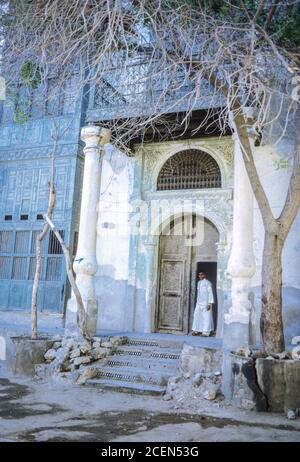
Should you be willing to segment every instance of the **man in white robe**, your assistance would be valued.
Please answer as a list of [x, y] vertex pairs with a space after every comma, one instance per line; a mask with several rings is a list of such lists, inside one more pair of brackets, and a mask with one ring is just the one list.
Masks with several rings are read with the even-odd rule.
[[197, 286], [197, 299], [194, 314], [193, 324], [192, 329], [192, 335], [199, 335], [202, 333], [203, 336], [209, 336], [212, 330], [214, 330], [214, 326], [212, 314], [212, 306], [214, 302], [214, 299], [211, 282], [206, 279], [206, 275], [203, 271], [198, 274], [199, 280]]

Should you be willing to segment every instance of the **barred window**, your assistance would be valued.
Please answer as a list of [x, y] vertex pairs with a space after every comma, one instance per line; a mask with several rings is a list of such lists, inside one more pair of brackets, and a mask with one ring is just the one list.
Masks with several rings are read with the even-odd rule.
[[177, 153], [168, 159], [160, 171], [157, 182], [157, 190], [172, 190], [193, 189], [216, 188], [221, 188], [221, 173], [217, 162], [207, 153], [196, 149], [194, 150], [185, 150]]

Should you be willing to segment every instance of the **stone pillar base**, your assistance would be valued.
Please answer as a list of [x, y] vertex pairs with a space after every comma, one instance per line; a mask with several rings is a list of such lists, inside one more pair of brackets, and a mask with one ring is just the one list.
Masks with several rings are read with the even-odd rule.
[[[81, 335], [77, 325], [77, 310], [76, 301], [74, 297], [73, 297], [68, 300], [66, 312], [65, 331], [65, 336], [80, 337]], [[98, 314], [98, 304], [97, 300], [92, 300], [84, 301], [83, 299], [86, 312], [86, 316], [87, 330], [91, 337], [96, 334]]]
[[92, 338], [96, 333], [98, 316], [98, 303], [96, 299], [90, 299], [88, 300], [84, 300], [84, 303], [86, 311], [86, 318], [87, 330]]
[[65, 324], [65, 336], [68, 337], [72, 337], [79, 340], [81, 336], [81, 334], [78, 328], [77, 323], [77, 310], [76, 301], [73, 297], [68, 300], [66, 311]]

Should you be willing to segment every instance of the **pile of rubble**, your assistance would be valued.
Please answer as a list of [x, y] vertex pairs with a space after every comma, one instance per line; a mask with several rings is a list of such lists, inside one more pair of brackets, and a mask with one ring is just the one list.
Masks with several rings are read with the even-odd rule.
[[36, 375], [40, 378], [56, 378], [67, 379], [80, 384], [84, 383], [87, 379], [95, 376], [96, 370], [92, 368], [85, 368], [89, 365], [95, 365], [104, 360], [113, 353], [116, 346], [127, 342], [127, 337], [111, 337], [102, 339], [96, 336], [90, 340], [77, 340], [73, 338], [60, 337], [56, 337], [52, 346], [44, 355], [45, 363], [36, 366]]
[[188, 373], [178, 376], [170, 378], [166, 393], [163, 398], [166, 401], [173, 400], [175, 409], [198, 410], [204, 402], [207, 407], [208, 401], [214, 402], [214, 406], [219, 406], [224, 403], [224, 398], [221, 391], [222, 379], [222, 374], [220, 371], [216, 371], [212, 373], [199, 372], [192, 376]]
[[240, 347], [234, 354], [244, 357], [249, 358], [253, 358], [251, 359], [256, 360], [257, 358], [274, 359], [281, 360], [290, 359], [288, 360], [293, 359], [297, 360], [300, 359], [300, 357], [298, 353], [298, 349], [297, 351], [285, 351], [283, 352], [270, 355], [261, 350], [256, 350], [254, 349], [252, 350], [247, 347]]

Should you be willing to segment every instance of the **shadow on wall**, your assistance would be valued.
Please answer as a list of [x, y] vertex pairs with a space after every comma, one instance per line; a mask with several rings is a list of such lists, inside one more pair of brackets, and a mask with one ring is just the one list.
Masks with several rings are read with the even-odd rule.
[[[137, 289], [126, 280], [117, 280], [110, 276], [103, 275], [95, 277], [95, 288], [99, 304], [98, 321], [98, 329], [126, 331], [131, 331], [138, 326], [135, 317], [135, 305], [140, 307], [141, 305], [145, 306], [145, 289]], [[144, 320], [139, 323], [142, 331], [144, 323]]]
[[[290, 344], [293, 337], [300, 335], [300, 289], [292, 287], [284, 287], [282, 291], [283, 303], [283, 314], [284, 330], [286, 345]], [[260, 338], [260, 324], [261, 302], [261, 287], [256, 287], [252, 289], [255, 294], [256, 322], [256, 337], [258, 341]]]

